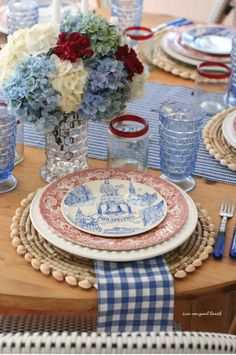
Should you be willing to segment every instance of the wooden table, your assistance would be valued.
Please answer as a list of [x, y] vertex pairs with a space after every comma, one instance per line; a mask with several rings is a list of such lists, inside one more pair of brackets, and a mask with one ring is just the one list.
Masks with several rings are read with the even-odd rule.
[[[44, 313], [91, 313], [97, 311], [97, 291], [93, 289], [87, 291], [77, 288], [73, 288], [64, 283], [62, 284], [50, 277], [43, 276], [40, 272], [33, 270], [23, 258], [17, 255], [15, 250], [11, 245], [9, 234], [9, 228], [12, 217], [21, 200], [37, 188], [46, 185], [39, 176], [39, 170], [44, 161], [44, 151], [36, 148], [25, 147], [25, 160], [15, 168], [14, 173], [18, 180], [19, 184], [15, 190], [9, 193], [0, 195], [0, 246], [0, 309], [1, 313], [39, 312]], [[175, 318], [181, 321], [182, 329], [189, 330], [215, 331], [226, 332], [231, 321], [236, 312], [236, 262], [228, 257], [230, 238], [232, 234], [235, 221], [235, 217], [229, 221], [224, 259], [216, 261], [210, 257], [201, 267], [185, 279], [175, 281], [175, 293], [176, 297], [175, 310]], [[216, 183], [208, 183], [197, 177], [197, 186], [190, 194], [194, 201], [199, 203], [209, 211], [214, 223], [218, 225], [220, 221], [218, 214], [220, 203], [226, 194], [231, 197], [236, 196], [236, 187], [231, 185]], [[193, 82], [176, 77], [158, 69], [154, 68], [149, 80], [174, 85], [186, 85], [192, 87]], [[163, 16], [146, 15], [143, 20], [151, 26], [167, 18]], [[105, 162], [89, 159], [90, 167], [99, 167], [106, 166]], [[160, 171], [151, 171], [159, 175]], [[203, 315], [200, 313], [208, 313]]]

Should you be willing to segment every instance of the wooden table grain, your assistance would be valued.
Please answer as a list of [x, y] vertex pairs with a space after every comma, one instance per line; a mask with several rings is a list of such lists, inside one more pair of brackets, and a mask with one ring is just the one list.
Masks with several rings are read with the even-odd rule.
[[[0, 194], [0, 313], [20, 313], [24, 312], [68, 314], [88, 313], [97, 312], [97, 293], [96, 289], [86, 290], [70, 287], [65, 283], [61, 283], [34, 270], [25, 262], [24, 258], [17, 255], [15, 250], [11, 245], [9, 230], [12, 217], [21, 200], [29, 193], [45, 185], [39, 175], [39, 171], [44, 162], [44, 151], [36, 148], [25, 147], [25, 160], [15, 168], [14, 174], [18, 180], [18, 186], [14, 191], [4, 194]], [[187, 330], [226, 331], [236, 311], [236, 262], [228, 256], [230, 240], [236, 218], [229, 220], [224, 258], [220, 261], [216, 261], [211, 257], [198, 269], [183, 280], [175, 280], [175, 318], [181, 321], [182, 327]], [[200, 203], [208, 212], [217, 227], [220, 221], [218, 212], [221, 200], [226, 196], [236, 197], [236, 187], [228, 184], [206, 182], [200, 178], [196, 178], [197, 186], [190, 194], [194, 201]], [[155, 67], [150, 75], [150, 80], [171, 85], [185, 85], [193, 88], [193, 82], [169, 74]], [[144, 23], [151, 26], [161, 22], [168, 17], [153, 15], [144, 15]], [[88, 159], [90, 167], [106, 167], [106, 162], [92, 159]], [[155, 174], [161, 174], [156, 170], [151, 170]]]

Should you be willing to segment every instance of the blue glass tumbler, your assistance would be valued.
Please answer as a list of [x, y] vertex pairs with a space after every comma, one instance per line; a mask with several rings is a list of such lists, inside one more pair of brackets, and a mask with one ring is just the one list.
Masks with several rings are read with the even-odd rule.
[[236, 36], [234, 36], [232, 40], [231, 59], [231, 74], [230, 81], [227, 98], [227, 105], [231, 107], [234, 106], [236, 106]]
[[19, 0], [8, 0], [6, 12], [8, 24], [8, 33], [11, 34], [15, 32], [17, 30], [24, 28], [29, 28], [38, 23], [39, 15], [39, 6], [36, 1], [31, 0], [27, 1]]
[[[16, 165], [22, 162], [24, 158], [24, 125], [22, 122], [15, 118], [16, 120], [17, 129], [16, 132], [16, 144], [15, 161], [15, 165]], [[0, 103], [6, 103], [6, 100], [4, 95], [2, 91], [0, 91]]]
[[194, 173], [197, 156], [197, 152], [199, 147], [201, 134], [202, 125], [206, 114], [202, 109], [190, 104], [169, 101], [163, 104], [161, 107], [159, 114], [160, 155], [160, 167], [163, 173], [162, 177], [174, 183], [187, 192], [191, 190], [195, 187], [195, 182], [191, 175]]
[[143, 7], [143, 0], [111, 0], [111, 8], [112, 16], [114, 17], [118, 17], [118, 28], [121, 33], [123, 33], [126, 28], [129, 27], [136, 26], [140, 26], [141, 24], [142, 13]]
[[0, 102], [0, 193], [8, 192], [12, 190], [16, 187], [17, 183], [16, 178], [12, 174], [14, 167], [14, 163], [16, 140], [16, 121], [14, 117], [10, 114], [5, 103]]

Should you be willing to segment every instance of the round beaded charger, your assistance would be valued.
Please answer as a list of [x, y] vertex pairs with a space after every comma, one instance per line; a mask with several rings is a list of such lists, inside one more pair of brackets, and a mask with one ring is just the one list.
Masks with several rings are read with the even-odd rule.
[[[50, 275], [55, 279], [60, 282], [64, 281], [71, 286], [78, 286], [87, 290], [92, 286], [96, 287], [96, 281], [93, 261], [88, 259], [72, 255], [54, 246], [48, 242], [38, 234], [30, 220], [29, 211], [31, 202], [36, 193], [31, 193], [26, 199], [22, 200], [21, 205], [16, 211], [12, 220], [11, 231], [11, 241], [18, 254], [22, 256], [35, 269], [48, 276]], [[196, 204], [198, 212], [198, 222], [195, 230], [189, 239], [178, 248], [164, 255], [169, 267], [171, 274], [176, 278], [184, 278], [190, 273], [194, 271], [206, 260], [213, 249], [212, 247], [215, 240], [215, 226], [211, 223], [211, 219], [206, 210], [201, 208], [199, 204]]]
[[148, 57], [149, 62], [154, 65], [167, 72], [169, 72], [174, 75], [181, 77], [185, 79], [190, 79], [194, 81], [196, 77], [196, 72], [195, 67], [192, 66], [179, 61], [178, 60], [171, 57], [163, 50], [161, 44], [162, 38], [163, 37], [158, 35], [154, 37], [153, 42], [153, 52], [151, 57]]
[[219, 161], [221, 165], [226, 166], [232, 171], [236, 171], [236, 149], [229, 144], [226, 140], [223, 134], [222, 129], [222, 125], [224, 120], [231, 112], [235, 111], [235, 108], [231, 108], [219, 113], [210, 120], [206, 125], [203, 132], [203, 137], [206, 148], [209, 152], [215, 159]]

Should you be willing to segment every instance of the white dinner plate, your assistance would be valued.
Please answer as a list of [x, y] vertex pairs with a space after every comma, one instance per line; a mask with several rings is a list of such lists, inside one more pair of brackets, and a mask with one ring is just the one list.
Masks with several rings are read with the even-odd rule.
[[182, 39], [183, 43], [193, 49], [203, 52], [218, 55], [229, 55], [231, 51], [232, 47], [232, 37], [236, 34], [235, 30], [222, 26], [214, 25], [216, 26], [210, 25], [205, 26], [196, 26], [196, 27], [186, 31], [182, 35]]
[[72, 254], [90, 259], [99, 260], [120, 262], [127, 261], [141, 260], [154, 257], [160, 255], [162, 255], [176, 248], [185, 242], [191, 235], [194, 231], [198, 220], [198, 215], [196, 207], [189, 195], [176, 186], [182, 193], [186, 200], [189, 208], [189, 213], [186, 221], [182, 228], [170, 239], [154, 246], [137, 250], [119, 251], [111, 251], [95, 249], [80, 246], [62, 238], [50, 230], [43, 220], [39, 212], [39, 204], [41, 196], [47, 187], [39, 191], [32, 201], [30, 208], [30, 217], [33, 224], [38, 233], [49, 242], [61, 249]]
[[236, 111], [232, 111], [234, 112], [229, 113], [224, 120], [222, 126], [222, 132], [226, 140], [232, 147], [236, 149], [236, 131], [233, 125], [233, 122], [236, 116]]
[[160, 224], [167, 214], [167, 206], [163, 197], [152, 188], [146, 185], [136, 182], [132, 179], [128, 180], [112, 179], [106, 179], [102, 180], [88, 181], [75, 187], [66, 194], [61, 204], [61, 211], [65, 219], [76, 228], [91, 234], [107, 237], [126, 237], [144, 233]]
[[210, 61], [226, 63], [230, 63], [231, 59], [230, 56], [219, 56], [207, 54], [190, 48], [182, 44], [181, 39], [181, 32], [178, 32], [174, 30], [173, 31], [169, 31], [165, 36], [166, 36], [167, 45], [174, 51], [185, 57], [187, 57], [198, 60], [199, 61]]
[[161, 42], [161, 46], [164, 51], [171, 57], [180, 61], [181, 62], [194, 66], [198, 66], [198, 65], [203, 62], [200, 60], [188, 57], [176, 52], [176, 51], [171, 48], [168, 44], [168, 33], [166, 33], [162, 38]]

